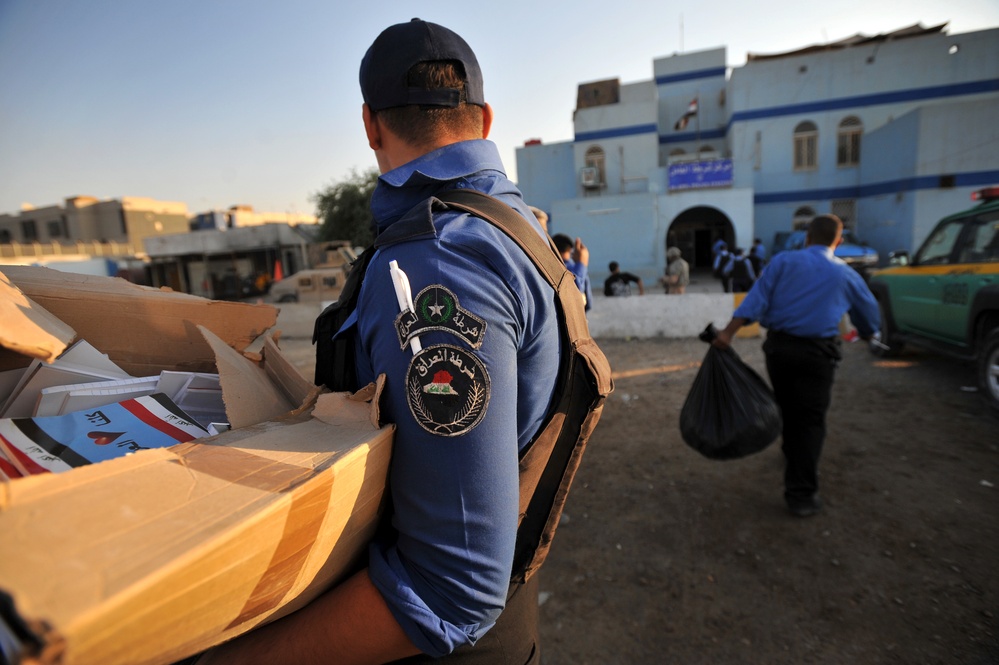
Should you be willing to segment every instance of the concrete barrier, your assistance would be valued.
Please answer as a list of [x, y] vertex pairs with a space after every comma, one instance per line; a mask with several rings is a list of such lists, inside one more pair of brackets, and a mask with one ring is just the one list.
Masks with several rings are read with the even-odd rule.
[[[678, 296], [653, 293], [640, 296], [610, 298], [596, 295], [587, 319], [593, 338], [681, 338], [696, 337], [710, 322], [720, 328], [727, 324], [731, 317], [734, 307], [733, 295], [721, 293], [690, 293]], [[287, 338], [312, 338], [314, 320], [322, 310], [320, 303], [294, 303], [275, 305], [280, 308], [277, 326]]]
[[591, 335], [595, 338], [650, 338], [654, 337], [677, 338], [695, 337], [711, 322], [717, 327], [724, 327], [731, 318], [733, 307], [733, 295], [721, 293], [689, 293], [681, 295], [650, 294], [616, 298], [594, 297], [593, 306], [587, 316]]

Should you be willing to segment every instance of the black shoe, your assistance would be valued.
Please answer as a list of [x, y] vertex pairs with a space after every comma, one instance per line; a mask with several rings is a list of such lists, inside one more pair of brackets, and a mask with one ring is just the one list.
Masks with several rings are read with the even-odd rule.
[[789, 510], [792, 515], [803, 518], [812, 516], [820, 512], [822, 505], [819, 496], [816, 494], [809, 497], [801, 498], [793, 498], [789, 497], [786, 499]]

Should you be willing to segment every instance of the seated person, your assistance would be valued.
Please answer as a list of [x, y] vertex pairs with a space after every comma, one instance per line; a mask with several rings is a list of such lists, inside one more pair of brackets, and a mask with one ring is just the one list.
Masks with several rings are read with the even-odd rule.
[[605, 296], [627, 296], [631, 295], [630, 283], [636, 283], [638, 288], [639, 295], [644, 295], [644, 286], [641, 278], [631, 273], [620, 271], [618, 262], [613, 261], [609, 263], [610, 276], [605, 280], [604, 289]]

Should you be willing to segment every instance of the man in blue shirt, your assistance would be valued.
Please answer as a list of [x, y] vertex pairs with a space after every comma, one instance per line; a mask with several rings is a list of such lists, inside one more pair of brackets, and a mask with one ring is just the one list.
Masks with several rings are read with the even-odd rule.
[[552, 237], [552, 241], [560, 254], [566, 267], [573, 275], [577, 286], [584, 298], [584, 310], [588, 312], [592, 307], [593, 294], [588, 271], [589, 251], [578, 236], [574, 241], [568, 236], [564, 234], [557, 234]]
[[730, 279], [731, 289], [733, 293], [743, 293], [748, 292], [758, 275], [748, 257], [746, 257], [742, 248], [737, 247], [729, 257], [723, 269], [723, 274]]
[[785, 456], [785, 499], [792, 514], [802, 517], [813, 515], [822, 508], [818, 493], [817, 467], [826, 431], [825, 419], [830, 403], [835, 369], [841, 357], [838, 324], [847, 311], [863, 339], [870, 339], [879, 328], [879, 314], [876, 300], [859, 274], [833, 255], [833, 250], [841, 241], [842, 223], [834, 214], [815, 217], [809, 226], [804, 250], [780, 253], [773, 258], [734, 313], [732, 320], [712, 343], [721, 348], [728, 348], [735, 333], [741, 326], [757, 321], [768, 331], [764, 346], [768, 373], [783, 417], [783, 452]]
[[[537, 662], [537, 575], [523, 585], [510, 583], [519, 511], [519, 456], [540, 426], [554, 394], [561, 352], [555, 300], [551, 287], [516, 243], [492, 224], [467, 214], [433, 209], [433, 194], [466, 187], [495, 196], [519, 212], [543, 239], [547, 237], [512, 182], [507, 179], [495, 145], [487, 141], [493, 112], [483, 97], [482, 76], [474, 54], [461, 37], [443, 27], [416, 19], [384, 30], [365, 54], [360, 71], [365, 132], [382, 173], [370, 204], [379, 235], [353, 312], [338, 334], [353, 336], [360, 386], [384, 374], [383, 415], [397, 426], [389, 478], [391, 523], [369, 549], [367, 564], [359, 573], [299, 611], [215, 651], [208, 662], [268, 663], [438, 662]], [[404, 272], [412, 290], [413, 308], [409, 319], [401, 315], [393, 280], [393, 269]]]
[[713, 275], [717, 278], [721, 280], [724, 293], [731, 293], [731, 277], [730, 273], [726, 273], [725, 269], [728, 265], [732, 257], [731, 251], [730, 253], [727, 245], [724, 241], [720, 241], [715, 245], [712, 269]]

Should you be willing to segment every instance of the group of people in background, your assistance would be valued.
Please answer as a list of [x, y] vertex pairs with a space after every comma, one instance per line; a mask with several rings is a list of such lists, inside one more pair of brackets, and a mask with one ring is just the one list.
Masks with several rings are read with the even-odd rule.
[[[756, 238], [747, 254], [743, 248], [737, 247], [730, 251], [725, 240], [719, 237], [712, 247], [712, 274], [720, 280], [725, 293], [747, 293], [760, 276], [767, 261], [767, 251], [760, 238]], [[586, 312], [592, 308], [592, 288], [588, 272], [589, 251], [579, 238], [572, 239], [567, 234], [556, 234], [551, 237], [566, 266], [573, 274], [577, 285], [584, 298]], [[667, 294], [675, 295], [684, 294], [690, 282], [690, 268], [679, 247], [671, 246], [666, 251], [667, 264], [664, 275], [658, 280]], [[611, 261], [608, 266], [609, 274], [604, 283], [604, 294], [607, 298], [633, 295], [632, 285], [636, 286], [638, 295], [644, 295], [645, 287], [641, 277], [621, 269], [618, 261]], [[547, 231], [547, 214], [533, 206], [532, 210]]]
[[727, 244], [723, 239], [719, 238], [712, 247], [712, 274], [721, 281], [724, 292], [729, 293], [747, 293], [760, 275], [766, 263], [766, 249], [759, 237], [755, 239], [748, 255], [742, 247], [737, 247], [730, 251]]

